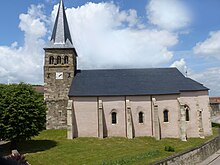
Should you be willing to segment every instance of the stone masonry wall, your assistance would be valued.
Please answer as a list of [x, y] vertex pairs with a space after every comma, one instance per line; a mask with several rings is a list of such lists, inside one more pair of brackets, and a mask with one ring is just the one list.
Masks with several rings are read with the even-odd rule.
[[213, 117], [220, 116], [220, 103], [210, 103], [211, 111], [211, 117]]
[[49, 110], [47, 112], [47, 119], [46, 126], [47, 124], [47, 129], [57, 129], [66, 128], [67, 124], [67, 106], [67, 100], [50, 100], [52, 101], [47, 101], [47, 106]]
[[170, 157], [166, 159], [150, 164], [153, 165], [186, 165], [197, 164], [203, 161], [216, 152], [220, 149], [220, 137], [218, 134], [218, 136], [202, 145], [196, 148], [190, 150], [183, 153], [178, 154]]
[[[44, 98], [47, 105], [48, 110], [47, 115], [47, 123], [46, 125], [47, 129], [55, 129], [66, 128], [67, 126], [67, 111], [68, 95], [74, 74], [76, 63], [76, 55], [74, 49], [46, 49], [45, 52], [44, 76], [44, 85], [45, 87]], [[56, 78], [56, 73], [61, 73], [63, 74], [61, 79]], [[49, 60], [51, 56], [54, 57], [54, 62], [50, 65]], [[64, 62], [64, 57], [68, 55], [68, 62], [66, 65]], [[59, 65], [57, 62], [57, 57], [60, 56], [61, 58], [61, 62]]]

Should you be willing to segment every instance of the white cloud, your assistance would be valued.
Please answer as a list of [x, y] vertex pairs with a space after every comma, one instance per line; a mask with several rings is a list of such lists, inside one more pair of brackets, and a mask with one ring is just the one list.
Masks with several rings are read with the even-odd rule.
[[178, 42], [177, 36], [165, 30], [158, 30], [143, 28], [143, 26], [137, 15], [135, 10], [121, 11], [118, 6], [117, 6], [112, 3], [101, 3], [97, 4], [93, 3], [87, 3], [86, 5], [76, 8], [67, 9], [67, 14], [74, 44], [77, 49], [79, 56], [79, 68], [117, 68], [140, 67], [145, 67], [158, 66], [167, 62], [171, 59], [173, 55], [169, 48]]
[[178, 61], [176, 61], [169, 67], [174, 67], [178, 68], [178, 70], [182, 72], [183, 75], [186, 75], [186, 70], [187, 72], [187, 76], [198, 82], [203, 84], [206, 87], [210, 89], [210, 95], [213, 96], [219, 96], [220, 92], [220, 72], [220, 68], [218, 67], [214, 67], [210, 68], [200, 71], [196, 71], [191, 68], [187, 67], [187, 65], [184, 59], [183, 58]]
[[[168, 63], [174, 54], [168, 49], [178, 43], [178, 35], [166, 30], [150, 29], [146, 28], [139, 19], [135, 10], [121, 11], [119, 7], [112, 3], [89, 3], [80, 7], [66, 9], [73, 41], [78, 53], [79, 68], [115, 68], [144, 67], [159, 66]], [[43, 49], [45, 42], [43, 39], [48, 31], [47, 26], [49, 22], [48, 17], [43, 14], [41, 5], [36, 6], [32, 5], [28, 10], [27, 14], [21, 14], [19, 27], [24, 33], [24, 44], [20, 48], [17, 42], [12, 43], [11, 46], [0, 46], [1, 57], [0, 66], [0, 82], [5, 83], [9, 82], [13, 83], [21, 81], [32, 83], [43, 83], [43, 63], [44, 53]], [[210, 68], [203, 72], [196, 72], [190, 71], [189, 76], [211, 89], [211, 94], [216, 95], [220, 93], [220, 68]], [[218, 56], [220, 50], [219, 45], [220, 31], [210, 33], [210, 37], [205, 41], [200, 43], [194, 48], [194, 52], [204, 54]], [[186, 63], [184, 59], [172, 63], [171, 67], [177, 67], [184, 75], [186, 68]], [[52, 22], [54, 22], [58, 5], [55, 5], [51, 15]], [[183, 20], [178, 27], [173, 25], [164, 29], [177, 29], [185, 26]]]
[[191, 20], [191, 16], [190, 12], [181, 0], [150, 0], [149, 4], [146, 7], [147, 15], [149, 20], [152, 24], [156, 25], [161, 28], [169, 30], [177, 30], [188, 26]]
[[3, 79], [6, 75], [7, 77], [8, 72], [5, 68], [1, 67], [0, 68], [0, 78]]
[[20, 22], [19, 27], [24, 33], [25, 38], [24, 39], [24, 45], [20, 47], [17, 47], [17, 42], [13, 42], [11, 46], [0, 46], [1, 57], [0, 66], [0, 82], [5, 83], [9, 81], [10, 83], [14, 83], [22, 81], [30, 83], [38, 83], [42, 82], [43, 74], [42, 70], [43, 60], [43, 47], [45, 42], [42, 39], [45, 35], [47, 31], [44, 21], [47, 18], [43, 15], [42, 10], [43, 6], [41, 5], [36, 6], [32, 5], [28, 10], [27, 14], [21, 14], [19, 18], [20, 18]]
[[185, 60], [183, 58], [178, 61], [176, 61], [169, 67], [176, 67], [184, 76], [187, 70], [187, 68]]
[[193, 49], [194, 53], [197, 54], [212, 56], [216, 57], [216, 58], [220, 59], [220, 29], [219, 31], [211, 32], [210, 31], [209, 36], [205, 41], [197, 43], [195, 47]]
[[[96, 4], [94, 3], [89, 3], [77, 8], [69, 8], [66, 10], [73, 41], [79, 56], [78, 59], [79, 68], [117, 68], [144, 67], [159, 66], [168, 62], [169, 62], [173, 55], [169, 48], [175, 45], [178, 41], [178, 36], [175, 34], [166, 30], [150, 29], [145, 27], [138, 16], [136, 10], [122, 10], [112, 2], [113, 3], [103, 3]], [[0, 83], [7, 83], [8, 78], [10, 83], [14, 83], [22, 81], [30, 83], [43, 83], [43, 66], [44, 52], [43, 48], [45, 44], [44, 38], [48, 32], [52, 27], [48, 27], [48, 23], [54, 22], [58, 5], [55, 5], [50, 17], [51, 20], [48, 20], [48, 16], [44, 15], [42, 5], [31, 5], [26, 14], [21, 14], [19, 27], [24, 33], [24, 44], [19, 48], [17, 42], [12, 43], [11, 46], [0, 46], [1, 57], [0, 66]]]
[[220, 68], [218, 67], [214, 67], [216, 68], [208, 68], [207, 70], [200, 72], [193, 72], [190, 74], [190, 78], [191, 77], [204, 85], [210, 89], [210, 95], [215, 96], [219, 96], [220, 92], [220, 75], [219, 77], [220, 73]]

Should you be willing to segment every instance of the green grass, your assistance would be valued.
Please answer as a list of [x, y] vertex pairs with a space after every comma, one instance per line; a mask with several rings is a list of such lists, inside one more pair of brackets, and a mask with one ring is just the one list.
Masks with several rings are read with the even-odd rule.
[[[133, 164], [137, 165], [141, 165], [148, 164], [154, 161], [167, 157], [171, 155], [199, 145], [212, 138], [214, 136], [211, 136], [205, 139], [195, 138], [190, 138], [187, 142], [183, 142], [178, 139], [174, 139], [168, 138], [157, 141], [153, 138], [149, 137], [143, 137], [135, 138], [130, 140], [125, 138], [107, 138], [103, 139], [93, 138], [78, 138], [71, 140], [66, 140], [66, 130], [46, 130], [32, 140], [19, 144], [19, 151], [26, 154], [27, 160], [33, 165], [122, 165], [124, 164], [129, 165]], [[170, 146], [174, 148], [176, 152], [171, 152], [165, 151], [165, 146]], [[217, 128], [214, 128], [214, 134], [217, 134]], [[5, 149], [9, 147], [9, 144], [4, 146]], [[6, 149], [5, 152], [9, 152]]]

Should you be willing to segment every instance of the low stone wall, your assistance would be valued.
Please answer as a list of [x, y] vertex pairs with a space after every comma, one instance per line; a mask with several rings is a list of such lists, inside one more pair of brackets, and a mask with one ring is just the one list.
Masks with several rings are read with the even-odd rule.
[[184, 152], [167, 158], [163, 160], [150, 164], [152, 165], [184, 165], [195, 164], [199, 163], [203, 161], [216, 152], [220, 149], [220, 135], [218, 135], [218, 136], [207, 142], [198, 147], [195, 148]]
[[216, 117], [220, 116], [220, 103], [210, 103], [211, 111], [211, 117]]

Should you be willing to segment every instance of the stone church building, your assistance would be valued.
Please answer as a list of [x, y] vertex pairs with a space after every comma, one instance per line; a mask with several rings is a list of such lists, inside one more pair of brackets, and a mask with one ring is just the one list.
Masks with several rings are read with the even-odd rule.
[[72, 41], [67, 19], [65, 12], [63, 1], [61, 0], [54, 26], [51, 39], [46, 48], [44, 48], [45, 52], [44, 77], [45, 87], [45, 92], [44, 96], [48, 108], [47, 117], [47, 128], [51, 129], [68, 128], [68, 133], [67, 137], [71, 139], [75, 137], [112, 137], [117, 136], [130, 138], [142, 136], [150, 136], [158, 139], [167, 137], [174, 138], [179, 138], [184, 141], [190, 137], [204, 137], [212, 134], [210, 116], [208, 89], [201, 84], [183, 75], [175, 68], [126, 69], [92, 70], [77, 70], [77, 54]]

